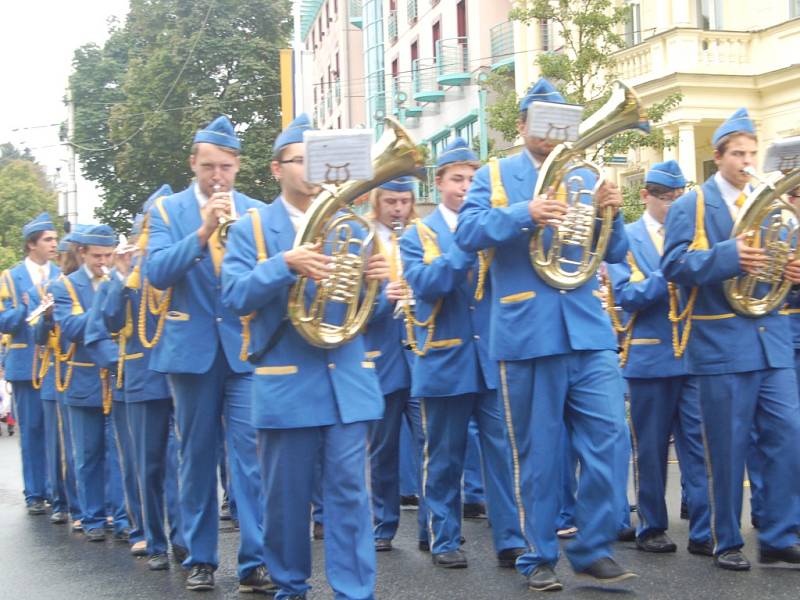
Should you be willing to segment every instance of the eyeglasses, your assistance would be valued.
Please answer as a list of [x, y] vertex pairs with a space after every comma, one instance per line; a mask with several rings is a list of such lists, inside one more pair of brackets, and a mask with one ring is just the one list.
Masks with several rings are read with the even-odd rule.
[[304, 157], [296, 157], [291, 159], [283, 160], [278, 161], [279, 164], [285, 164], [289, 163], [294, 164], [300, 166], [304, 165]]
[[683, 195], [685, 189], [675, 189], [674, 191], [665, 193], [660, 195], [650, 194], [650, 196], [659, 200], [663, 202], [673, 202]]

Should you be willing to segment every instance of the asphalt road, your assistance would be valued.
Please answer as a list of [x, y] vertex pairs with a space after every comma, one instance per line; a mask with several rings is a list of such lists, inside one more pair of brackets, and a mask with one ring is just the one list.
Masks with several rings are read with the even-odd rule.
[[[131, 557], [126, 545], [109, 540], [103, 544], [86, 542], [82, 535], [69, 533], [68, 527], [51, 525], [46, 517], [26, 515], [22, 493], [18, 438], [4, 436], [0, 437], [0, 517], [4, 526], [0, 530], [0, 599], [31, 600], [85, 600], [183, 599], [202, 600], [238, 598], [235, 559], [238, 534], [223, 522], [220, 532], [220, 566], [217, 572], [217, 587], [213, 592], [193, 593], [184, 590], [184, 570], [175, 566], [168, 572], [149, 572], [145, 560]], [[588, 586], [574, 577], [565, 559], [556, 567], [566, 589], [549, 597], [591, 599], [636, 598], [651, 600], [715, 599], [728, 600], [760, 598], [796, 600], [800, 597], [800, 569], [756, 565], [757, 544], [753, 530], [745, 526], [746, 552], [755, 565], [749, 573], [731, 573], [714, 568], [710, 558], [693, 556], [686, 553], [687, 523], [677, 519], [679, 502], [677, 467], [672, 464], [668, 502], [673, 517], [670, 533], [680, 550], [673, 555], [651, 555], [637, 551], [632, 544], [617, 544], [616, 558], [637, 572], [641, 578], [611, 588]], [[470, 562], [467, 570], [448, 571], [432, 567], [430, 556], [415, 549], [415, 512], [404, 511], [394, 551], [378, 555], [377, 599], [405, 600], [441, 600], [526, 599], [540, 597], [526, 589], [524, 579], [513, 571], [497, 568], [486, 521], [468, 521], [464, 523], [465, 549]], [[314, 573], [309, 600], [333, 597], [325, 581], [322, 542], [314, 542]]]

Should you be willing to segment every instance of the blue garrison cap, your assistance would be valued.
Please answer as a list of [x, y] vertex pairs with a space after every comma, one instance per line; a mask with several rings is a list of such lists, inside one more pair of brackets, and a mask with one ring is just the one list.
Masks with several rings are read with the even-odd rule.
[[27, 223], [23, 226], [22, 233], [24, 239], [29, 238], [34, 233], [41, 231], [54, 231], [55, 227], [48, 213], [43, 212]]
[[647, 173], [645, 179], [645, 183], [651, 183], [661, 185], [673, 189], [686, 187], [686, 181], [679, 165], [675, 160], [669, 160], [664, 162], [654, 164]]
[[452, 163], [461, 162], [476, 162], [480, 159], [471, 149], [463, 138], [457, 137], [454, 141], [449, 144], [442, 153], [438, 156], [436, 164], [437, 169]]
[[280, 150], [289, 144], [300, 143], [303, 141], [303, 132], [313, 130], [310, 118], [306, 113], [302, 113], [297, 117], [279, 134], [274, 143], [273, 148], [273, 155], [277, 155]]
[[214, 120], [206, 127], [198, 131], [194, 136], [193, 143], [208, 143], [237, 150], [240, 150], [241, 146], [240, 140], [236, 135], [233, 125], [226, 115], [222, 115]]
[[68, 251], [70, 242], [69, 235], [68, 233], [68, 235], [61, 239], [58, 244], [57, 248], [57, 252], [62, 252], [60, 253], [66, 252]]
[[74, 237], [76, 233], [81, 233], [86, 231], [91, 226], [82, 224], [71, 225], [71, 229], [60, 241], [58, 247], [58, 252], [67, 252], [70, 243], [75, 243]]
[[142, 210], [142, 214], [147, 214], [150, 209], [157, 199], [160, 197], [173, 195], [173, 189], [167, 184], [163, 184], [160, 188], [150, 195], [144, 204]]
[[71, 241], [78, 244], [85, 245], [91, 245], [108, 247], [117, 245], [117, 237], [112, 228], [106, 225], [91, 225], [80, 231], [76, 230], [71, 234]]
[[533, 101], [538, 101], [565, 104], [566, 100], [550, 82], [544, 78], [540, 78], [536, 83], [531, 86], [524, 98], [520, 101], [519, 108], [520, 112], [526, 112], [528, 108]]
[[735, 133], [749, 133], [755, 135], [755, 127], [749, 116], [748, 112], [746, 108], [740, 108], [716, 129], [712, 138], [712, 145], [716, 146], [723, 137]]
[[413, 192], [415, 189], [415, 179], [409, 176], [405, 176], [397, 179], [388, 181], [380, 185], [378, 188], [396, 192]]

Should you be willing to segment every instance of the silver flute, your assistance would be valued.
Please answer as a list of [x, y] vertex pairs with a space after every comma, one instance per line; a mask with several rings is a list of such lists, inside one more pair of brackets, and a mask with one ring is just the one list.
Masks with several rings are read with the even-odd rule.
[[54, 299], [52, 295], [48, 293], [45, 297], [40, 304], [36, 309], [32, 311], [26, 319], [26, 323], [30, 324], [34, 322], [42, 315], [52, 307], [54, 306]]

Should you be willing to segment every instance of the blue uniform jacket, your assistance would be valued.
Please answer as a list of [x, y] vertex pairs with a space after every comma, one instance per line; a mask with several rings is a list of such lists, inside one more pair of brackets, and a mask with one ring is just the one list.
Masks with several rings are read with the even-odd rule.
[[626, 226], [630, 254], [637, 272], [637, 278], [644, 276], [641, 280], [631, 280], [632, 266], [629, 260], [607, 267], [612, 280], [615, 300], [628, 315], [636, 313], [628, 359], [622, 374], [628, 378], [651, 378], [681, 376], [687, 373], [685, 359], [675, 359], [672, 343], [672, 325], [669, 319], [669, 306], [668, 285], [660, 270], [660, 256], [648, 232], [644, 220], [640, 219]]
[[[242, 330], [241, 320], [231, 310], [223, 305], [220, 280], [215, 273], [213, 263], [207, 247], [201, 247], [197, 233], [202, 223], [198, 201], [192, 184], [189, 188], [154, 205], [150, 212], [150, 233], [146, 266], [146, 276], [155, 287], [164, 290], [171, 287], [173, 291], [162, 338], [151, 354], [150, 368], [161, 373], [205, 373], [211, 368], [220, 341], [231, 369], [238, 373], [252, 372], [252, 366], [239, 359]], [[235, 191], [234, 198], [237, 214], [242, 215], [251, 207], [264, 206], [260, 202]]]
[[733, 312], [724, 295], [723, 283], [726, 279], [744, 274], [740, 269], [735, 239], [730, 239], [734, 220], [712, 176], [702, 186], [705, 208], [704, 226], [709, 246], [709, 250], [688, 250], [695, 236], [697, 192], [693, 190], [681, 197], [671, 208], [667, 216], [665, 248], [660, 267], [666, 279], [682, 286], [684, 300], [692, 287], [699, 287], [691, 323], [692, 329], [687, 349], [688, 369], [691, 374], [706, 375], [745, 372], [768, 368], [794, 368], [791, 328], [787, 316], [776, 311], [760, 318], [744, 318]]
[[[493, 208], [490, 198], [492, 193], [488, 166], [477, 171], [464, 205], [460, 211], [456, 242], [468, 252], [495, 247], [494, 258], [490, 269], [493, 300], [491, 323], [490, 356], [497, 360], [523, 360], [584, 350], [616, 350], [617, 342], [608, 316], [602, 308], [597, 279], [593, 277], [585, 284], [573, 290], [560, 290], [550, 286], [535, 273], [529, 257], [529, 246], [532, 233], [537, 226], [528, 211], [538, 172], [526, 152], [500, 160], [501, 177], [508, 199], [508, 206]], [[622, 215], [618, 214], [614, 223], [605, 259], [609, 264], [624, 261], [628, 246]]]
[[[0, 284], [4, 291], [8, 291], [8, 296], [3, 295], [0, 313], [0, 333], [11, 336], [5, 360], [5, 378], [9, 381], [30, 381], [32, 377], [34, 342], [32, 329], [26, 321], [28, 314], [28, 307], [23, 301], [23, 294], [27, 292], [36, 291], [24, 262], [20, 262], [3, 275], [3, 280]], [[49, 267], [48, 280], [58, 277], [60, 272], [57, 266], [51, 263]], [[31, 309], [35, 309], [39, 304], [31, 304]], [[37, 293], [37, 298], [42, 296]]]
[[[250, 355], [264, 354], [255, 360], [256, 366], [253, 384], [253, 425], [259, 429], [312, 427], [380, 419], [383, 414], [383, 401], [374, 362], [367, 360], [363, 336], [358, 336], [348, 343], [329, 350], [314, 347], [304, 340], [287, 319], [288, 292], [296, 277], [284, 261], [284, 252], [292, 248], [295, 236], [295, 231], [282, 201], [276, 200], [271, 205], [258, 208], [268, 259], [258, 263], [251, 215], [244, 216], [231, 228], [222, 272], [223, 296], [226, 305], [238, 315], [257, 314], [251, 323]], [[272, 341], [273, 347], [263, 352]]]
[[[477, 302], [474, 298], [478, 272], [477, 254], [462, 251], [455, 243], [453, 236], [440, 211], [436, 210], [422, 221], [435, 235], [439, 256], [427, 256], [417, 226], [410, 227], [401, 240], [400, 246], [405, 278], [413, 290], [416, 300], [416, 320], [425, 322], [440, 300], [441, 307], [435, 321], [434, 339], [425, 355], [416, 358], [412, 372], [412, 395], [418, 397], [451, 396], [495, 389], [497, 384], [497, 363], [489, 358], [488, 350], [490, 294], [487, 289], [483, 301]], [[417, 348], [422, 349], [426, 344], [427, 328], [416, 327]]]
[[[41, 361], [45, 357], [44, 348], [49, 341], [49, 333], [52, 329], [52, 319], [46, 321], [50, 324], [44, 324], [45, 319], [41, 317], [30, 325], [31, 333], [33, 340], [33, 344], [39, 346], [39, 356], [36, 364], [41, 368]], [[40, 396], [43, 400], [57, 400], [55, 385], [54, 364], [53, 353], [49, 353], [47, 370], [45, 376], [41, 381]], [[37, 308], [41, 302], [40, 292], [35, 285], [29, 292], [30, 299], [29, 308], [31, 311]], [[55, 279], [47, 281], [42, 292], [48, 293], [50, 286]]]
[[[123, 378], [125, 401], [133, 402], [171, 398], [166, 376], [149, 368], [151, 350], [143, 347], [138, 334], [141, 290], [128, 288], [113, 270], [111, 279], [107, 286], [107, 292], [101, 307], [101, 311], [106, 325], [111, 332], [121, 333], [126, 336]], [[147, 310], [147, 338], [152, 338], [158, 319]]]
[[401, 389], [410, 388], [411, 384], [411, 377], [409, 365], [404, 347], [405, 333], [405, 326], [402, 318], [394, 319], [394, 312], [395, 303], [388, 301], [383, 293], [373, 316], [369, 322], [364, 333], [364, 342], [367, 349], [367, 358], [375, 362], [382, 392], [384, 396]]
[[[73, 371], [71, 383], [65, 393], [65, 404], [76, 406], [102, 407], [102, 389], [99, 368], [114, 366], [115, 344], [102, 334], [91, 333], [95, 325], [88, 329], [91, 336], [98, 335], [98, 339], [88, 338], [99, 346], [96, 350], [90, 350], [84, 340], [89, 322], [98, 317], [91, 310], [95, 292], [84, 268], [82, 267], [62, 280], [56, 281], [52, 286], [52, 291], [55, 301], [54, 319], [61, 329], [62, 340], [67, 347], [74, 342], [76, 346], [74, 356], [67, 364]], [[71, 283], [79, 302], [74, 307], [72, 298], [67, 289], [66, 280]], [[96, 363], [99, 356], [101, 364]]]

